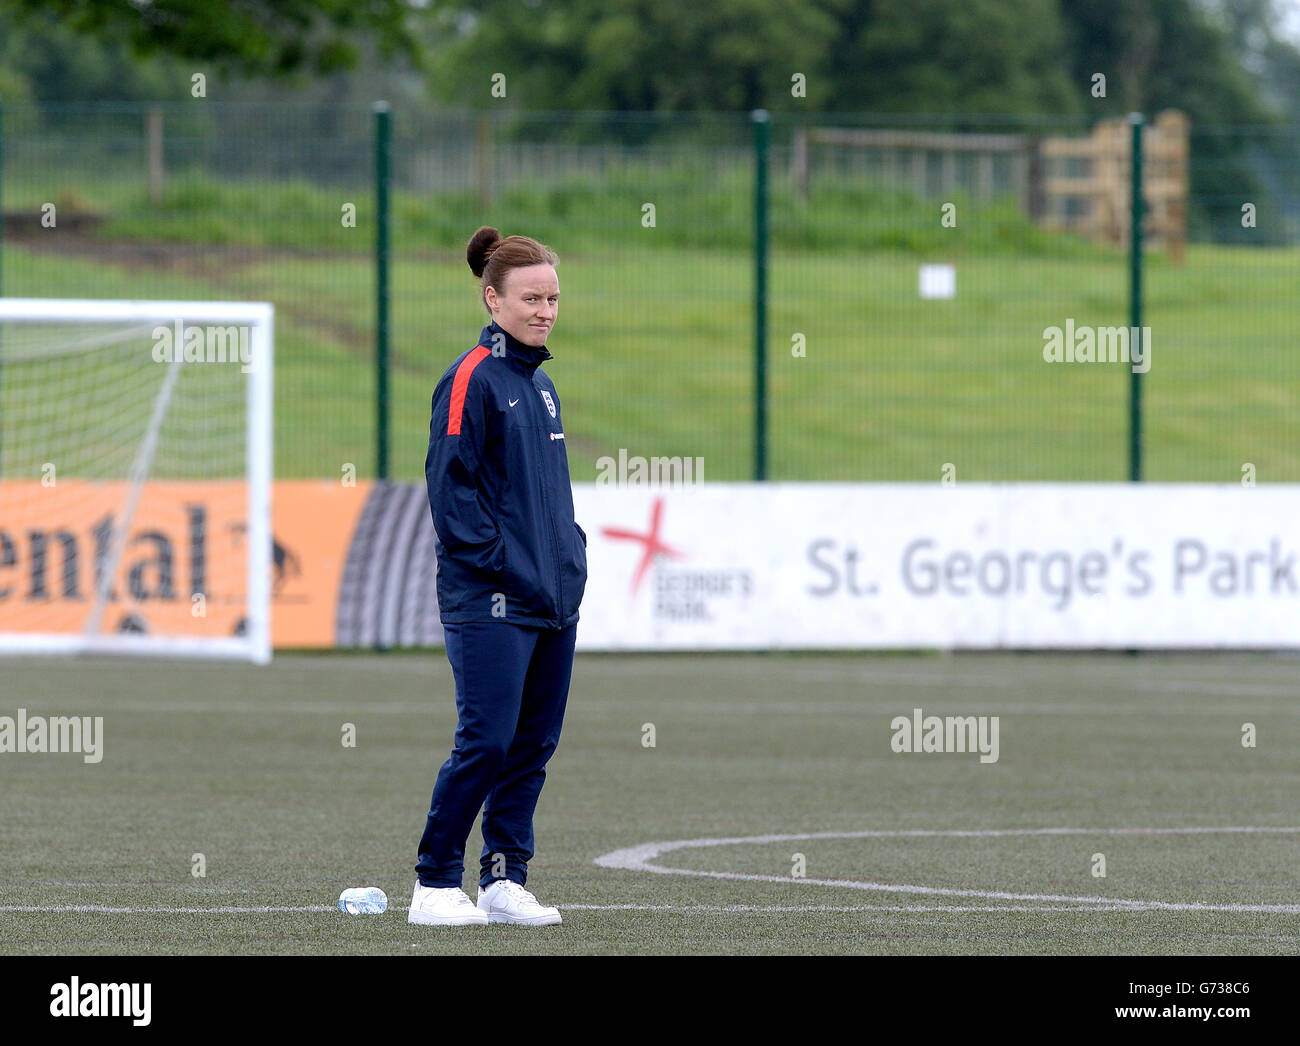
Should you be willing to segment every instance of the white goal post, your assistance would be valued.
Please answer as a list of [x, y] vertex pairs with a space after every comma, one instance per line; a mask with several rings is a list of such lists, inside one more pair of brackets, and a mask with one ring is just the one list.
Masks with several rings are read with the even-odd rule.
[[122, 653], [135, 655], [242, 659], [264, 664], [271, 660], [273, 307], [265, 303], [0, 298], [0, 654]]

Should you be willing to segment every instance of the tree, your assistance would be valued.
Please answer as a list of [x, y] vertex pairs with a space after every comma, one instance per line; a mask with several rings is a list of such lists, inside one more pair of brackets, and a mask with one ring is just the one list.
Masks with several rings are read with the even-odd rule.
[[0, 102], [83, 102], [94, 99], [129, 101], [165, 98], [189, 87], [189, 72], [166, 54], [143, 60], [136, 57], [124, 42], [79, 34], [49, 14], [34, 14], [23, 19], [20, 26], [13, 11], [0, 9]]
[[1256, 80], [1266, 99], [1290, 121], [1300, 123], [1300, 48], [1282, 35], [1283, 16], [1279, 0], [1218, 0], [1216, 12], [1219, 20], [1225, 27], [1233, 50]]
[[[488, 77], [505, 73], [508, 98], [524, 99], [523, 107], [564, 109], [685, 110], [861, 111], [866, 110], [1023, 113], [1068, 109], [1072, 99], [1064, 72], [1063, 35], [1054, 0], [962, 0], [807, 0], [793, 5], [775, 0], [637, 0], [611, 5], [601, 0], [488, 0], [478, 3], [441, 3], [436, 17], [449, 40], [435, 60], [433, 82], [438, 96], [478, 107], [494, 105]], [[804, 93], [793, 93], [795, 75], [802, 74]]]
[[1060, 8], [1067, 25], [1071, 79], [1085, 86], [1095, 72], [1107, 75], [1108, 95], [1091, 106], [1094, 111], [1112, 115], [1174, 107], [1187, 111], [1195, 124], [1258, 123], [1270, 118], [1248, 74], [1232, 50], [1226, 32], [1207, 18], [1202, 8], [1188, 0], [1061, 0]]
[[405, 0], [133, 0], [0, 0], [0, 6], [29, 17], [53, 15], [75, 32], [94, 36], [100, 43], [126, 42], [138, 56], [168, 54], [186, 59], [211, 63], [220, 69], [252, 75], [281, 74], [301, 70], [325, 74], [357, 65], [361, 40], [374, 38], [385, 55], [401, 54], [418, 63], [420, 44], [408, 25], [409, 7]]
[[[524, 108], [689, 111], [823, 108], [833, 88], [834, 47], [838, 36], [837, 13], [847, 0], [809, 0], [789, 5], [777, 0], [636, 0], [612, 5], [603, 0], [572, 0], [563, 4], [535, 0], [487, 0], [476, 5], [444, 4], [438, 15], [450, 38], [434, 62], [433, 84], [439, 96], [477, 108], [496, 104], [490, 92], [492, 74], [505, 74], [507, 99], [522, 99]], [[807, 87], [807, 98], [794, 98], [791, 79], [803, 73]]]
[[1054, 0], [965, 0], [957, 4], [944, 0], [857, 0], [840, 20], [841, 41], [836, 50], [836, 89], [830, 99], [831, 108], [841, 111], [879, 110], [916, 113], [1069, 114], [1080, 111], [1082, 94], [1069, 82], [1062, 24]]
[[1103, 72], [1114, 89], [1093, 104], [1098, 115], [1117, 116], [1136, 110], [1151, 115], [1167, 107], [1187, 112], [1192, 124], [1191, 225], [1196, 234], [1256, 243], [1284, 235], [1279, 223], [1246, 235], [1240, 224], [1240, 205], [1245, 199], [1272, 206], [1272, 198], [1261, 182], [1249, 154], [1261, 127], [1275, 120], [1247, 70], [1232, 49], [1229, 32], [1192, 0], [1062, 0], [1061, 8], [1069, 27], [1073, 79], [1083, 82], [1095, 72]]

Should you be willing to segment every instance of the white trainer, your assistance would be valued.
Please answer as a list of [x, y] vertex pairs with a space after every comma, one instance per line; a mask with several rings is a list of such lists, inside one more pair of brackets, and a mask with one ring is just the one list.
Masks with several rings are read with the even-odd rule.
[[408, 915], [408, 923], [427, 925], [487, 925], [489, 917], [475, 905], [460, 887], [442, 888], [427, 888], [417, 882]]
[[534, 895], [519, 884], [507, 879], [494, 881], [486, 890], [480, 887], [478, 898], [478, 908], [491, 922], [533, 926], [560, 924], [562, 920], [557, 908], [540, 904]]

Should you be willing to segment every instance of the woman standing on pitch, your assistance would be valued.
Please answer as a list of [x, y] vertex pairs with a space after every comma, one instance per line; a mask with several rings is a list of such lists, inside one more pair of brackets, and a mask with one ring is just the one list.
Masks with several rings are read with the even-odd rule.
[[[534, 848], [533, 817], [549, 759], [557, 746], [571, 678], [578, 610], [586, 582], [586, 536], [575, 521], [558, 394], [539, 364], [552, 358], [545, 343], [557, 317], [559, 291], [554, 252], [532, 239], [481, 227], [470, 240], [466, 253], [491, 321], [480, 333], [477, 346], [462, 354], [443, 375], [434, 392], [425, 478], [436, 536], [437, 590], [448, 658], [454, 673], [458, 718], [453, 751], [439, 772], [418, 854], [418, 879], [408, 916], [410, 923], [449, 925], [496, 922], [542, 925], [562, 922], [558, 909], [541, 905], [524, 887]], [[466, 840], [481, 807], [483, 840], [477, 907], [462, 890]]]

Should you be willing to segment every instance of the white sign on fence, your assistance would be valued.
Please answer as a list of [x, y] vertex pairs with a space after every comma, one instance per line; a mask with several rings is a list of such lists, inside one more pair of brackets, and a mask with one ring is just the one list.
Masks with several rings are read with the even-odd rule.
[[576, 517], [588, 535], [589, 578], [578, 631], [579, 649], [1300, 647], [1300, 485], [1274, 486], [1123, 484], [770, 484], [714, 484], [669, 488], [574, 485]]

